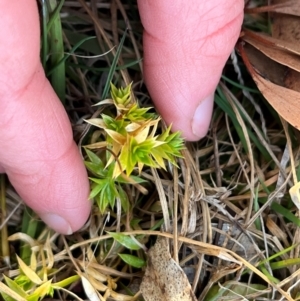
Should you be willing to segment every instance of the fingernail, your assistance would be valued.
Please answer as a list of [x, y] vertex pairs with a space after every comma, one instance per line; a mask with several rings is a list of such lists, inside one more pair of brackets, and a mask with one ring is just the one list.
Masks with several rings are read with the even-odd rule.
[[202, 101], [198, 106], [194, 114], [192, 121], [192, 131], [195, 136], [199, 139], [203, 138], [207, 133], [210, 123], [212, 113], [214, 97], [214, 93]]
[[51, 228], [57, 232], [62, 233], [60, 234], [70, 235], [73, 233], [72, 229], [70, 225], [65, 219], [58, 215], [51, 213], [47, 213], [45, 214], [41, 214], [40, 216], [43, 221]]

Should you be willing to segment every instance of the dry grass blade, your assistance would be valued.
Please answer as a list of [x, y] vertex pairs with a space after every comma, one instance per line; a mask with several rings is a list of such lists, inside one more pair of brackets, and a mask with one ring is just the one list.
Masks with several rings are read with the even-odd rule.
[[[241, 257], [233, 252], [224, 248], [197, 241], [184, 237], [178, 236], [179, 241], [189, 244], [194, 247], [199, 248], [198, 250], [202, 253], [207, 255], [211, 255], [216, 256], [229, 261], [233, 260], [235, 262], [244, 265], [265, 281], [284, 296], [286, 300], [293, 301], [294, 299], [286, 292], [282, 290], [279, 286], [272, 282], [260, 271], [246, 260]], [[147, 235], [153, 235], [162, 236], [168, 238], [172, 238], [172, 235], [168, 233], [163, 233], [156, 231], [147, 231]], [[141, 234], [145, 232], [141, 231], [133, 231], [131, 232], [124, 232], [124, 234], [128, 235]]]
[[268, 12], [273, 12], [290, 15], [296, 16], [300, 16], [300, 9], [298, 0], [292, 0], [288, 1], [284, 1], [283, 3], [280, 3], [272, 5], [258, 7], [252, 8], [247, 8], [245, 9], [245, 13], [254, 14]]

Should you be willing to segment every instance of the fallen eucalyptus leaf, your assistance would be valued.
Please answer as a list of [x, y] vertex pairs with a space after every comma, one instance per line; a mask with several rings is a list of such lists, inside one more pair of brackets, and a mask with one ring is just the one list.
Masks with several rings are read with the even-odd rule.
[[167, 239], [159, 237], [156, 243], [148, 252], [148, 265], [140, 287], [142, 293], [145, 301], [196, 301], [196, 298], [185, 274], [182, 269], [172, 258], [169, 252], [168, 247]]
[[244, 37], [243, 35], [243, 40], [250, 44], [257, 49], [263, 53], [268, 57], [276, 62], [286, 66], [299, 72], [300, 72], [300, 63], [299, 56], [294, 53], [291, 52], [280, 48], [270, 44], [268, 40], [263, 38], [266, 37], [259, 34], [255, 33], [248, 34], [250, 33], [250, 31], [246, 31]]
[[[284, 66], [279, 66], [281, 65], [275, 62], [269, 66], [269, 71], [266, 67], [262, 69], [263, 64], [259, 64], [257, 59], [259, 54], [251, 55], [250, 49], [246, 48], [246, 50], [241, 44], [239, 49], [242, 56], [245, 64], [252, 77], [260, 91], [263, 95], [268, 101], [275, 110], [287, 121], [297, 129], [300, 129], [300, 109], [299, 105], [300, 101], [300, 92], [284, 87], [279, 84], [285, 85], [285, 79], [282, 79], [281, 76]], [[269, 60], [266, 56], [265, 61]], [[273, 65], [277, 64], [277, 66]]]

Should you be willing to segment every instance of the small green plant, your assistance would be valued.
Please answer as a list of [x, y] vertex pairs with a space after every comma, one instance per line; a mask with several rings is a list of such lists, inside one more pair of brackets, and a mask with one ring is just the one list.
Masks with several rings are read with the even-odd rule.
[[[58, 282], [53, 281], [55, 274], [60, 270], [53, 269], [50, 263], [46, 264], [46, 259], [44, 255], [44, 250], [40, 249], [38, 253], [43, 259], [41, 267], [38, 267], [38, 259], [35, 252], [32, 252], [31, 256], [30, 265], [26, 265], [24, 261], [17, 256], [18, 269], [17, 274], [18, 274], [14, 279], [12, 276], [8, 277], [4, 275], [5, 284], [0, 281], [0, 294], [5, 301], [23, 300], [32, 301], [37, 301], [42, 299], [47, 296], [53, 297], [55, 291], [62, 290], [66, 291], [65, 287], [79, 280], [80, 276], [76, 275], [66, 278]], [[51, 274], [52, 279], [48, 279]]]
[[[160, 117], [153, 113], [149, 112], [152, 108], [141, 108], [132, 96], [131, 89], [131, 84], [124, 88], [118, 89], [111, 83], [111, 99], [107, 99], [100, 102], [96, 105], [114, 105], [115, 109], [114, 113], [106, 114], [102, 114], [100, 118], [94, 118], [85, 121], [101, 129], [96, 135], [97, 139], [85, 147], [88, 159], [85, 162], [87, 168], [94, 176], [89, 178], [92, 182], [92, 186], [90, 197], [96, 201], [102, 213], [106, 210], [107, 206], [114, 207], [116, 198], [120, 199], [124, 211], [127, 211], [129, 205], [128, 198], [121, 184], [127, 184], [142, 183], [143, 181], [140, 177], [133, 174], [136, 170], [139, 176], [144, 166], [155, 168], [166, 168], [165, 164], [165, 160], [176, 166], [176, 157], [181, 157], [181, 151], [184, 147], [184, 143], [179, 132], [171, 133], [171, 126], [157, 134]], [[97, 150], [93, 153], [91, 150]]]

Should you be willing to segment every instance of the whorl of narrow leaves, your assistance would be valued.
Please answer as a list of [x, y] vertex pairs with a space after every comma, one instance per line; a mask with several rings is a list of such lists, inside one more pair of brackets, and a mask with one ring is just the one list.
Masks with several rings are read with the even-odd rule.
[[[183, 141], [178, 132], [170, 134], [170, 127], [164, 132], [156, 136], [156, 132], [160, 118], [153, 114], [148, 112], [150, 108], [139, 108], [138, 104], [132, 100], [130, 96], [131, 90], [131, 84], [124, 88], [118, 89], [111, 83], [111, 92], [112, 100], [108, 100], [98, 103], [114, 103], [118, 113], [115, 118], [102, 114], [100, 118], [95, 118], [87, 120], [87, 122], [104, 130], [106, 134], [106, 143], [107, 147], [111, 152], [110, 157], [107, 162], [106, 167], [116, 160], [112, 177], [117, 178], [122, 172], [126, 172], [128, 177], [137, 166], [140, 173], [144, 165], [155, 167], [160, 167], [165, 168], [164, 158], [175, 165], [175, 157], [180, 157], [180, 152], [183, 148]], [[90, 149], [97, 147], [96, 143], [85, 146]]]
[[[97, 159], [89, 152], [87, 152], [89, 160], [86, 164], [87, 168], [92, 172], [97, 175], [98, 179], [93, 178], [91, 179], [94, 183], [90, 197], [102, 196], [98, 201], [102, 203], [101, 208], [102, 212], [108, 204], [113, 205], [111, 197], [119, 197], [118, 187], [113, 188], [113, 183], [117, 184], [124, 181], [124, 175], [131, 176], [132, 172], [137, 169], [140, 174], [144, 166], [159, 168], [165, 168], [165, 159], [176, 166], [176, 157], [181, 157], [180, 151], [184, 148], [184, 143], [178, 132], [170, 133], [171, 126], [159, 134], [157, 132], [160, 119], [156, 114], [148, 112], [152, 108], [140, 108], [138, 104], [131, 96], [131, 84], [124, 88], [118, 89], [111, 83], [111, 95], [112, 99], [107, 99], [100, 102], [96, 105], [113, 104], [116, 110], [116, 116], [109, 116], [103, 113], [100, 118], [94, 118], [85, 121], [104, 131], [106, 141], [98, 141], [86, 146], [86, 149], [93, 149], [106, 148], [105, 160], [99, 158]], [[103, 198], [108, 200], [103, 205]], [[106, 187], [110, 187], [109, 192]]]

